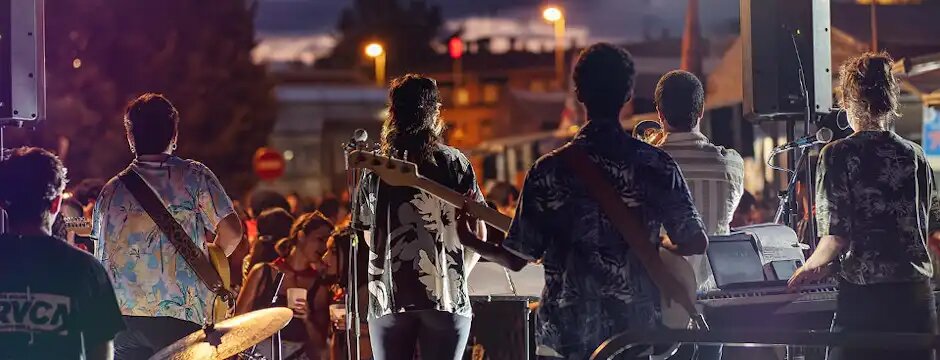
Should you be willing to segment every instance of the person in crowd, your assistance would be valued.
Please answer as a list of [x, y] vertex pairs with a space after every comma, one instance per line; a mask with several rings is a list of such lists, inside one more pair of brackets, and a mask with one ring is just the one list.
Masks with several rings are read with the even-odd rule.
[[[455, 208], [425, 192], [409, 187], [397, 187], [386, 184], [374, 173], [366, 173], [357, 194], [357, 205], [354, 228], [365, 230], [365, 241], [369, 249], [369, 283], [370, 303], [368, 317], [373, 354], [377, 360], [412, 358], [419, 343], [422, 359], [461, 359], [469, 336], [472, 312], [467, 281], [467, 276], [479, 257], [461, 244], [456, 233]], [[420, 172], [432, 180], [459, 193], [468, 194], [476, 201], [484, 200], [469, 160], [460, 151], [444, 144], [441, 137], [445, 125], [440, 115], [440, 94], [435, 80], [410, 73], [392, 81], [389, 94], [389, 114], [384, 122], [381, 138], [381, 153], [388, 155], [406, 155], [407, 160], [416, 163]]]
[[[282, 358], [304, 358], [291, 356], [303, 354], [309, 359], [324, 359], [328, 356], [327, 339], [330, 325], [329, 314], [329, 305], [332, 300], [332, 287], [338, 282], [337, 265], [333, 257], [328, 254], [328, 240], [333, 230], [333, 224], [320, 213], [310, 213], [299, 216], [291, 228], [289, 237], [281, 239], [276, 246], [278, 258], [271, 262], [257, 264], [251, 269], [236, 303], [236, 314], [242, 314], [255, 310], [276, 306], [285, 306], [294, 309], [295, 317], [281, 332], [281, 344], [274, 337], [258, 348], [262, 355], [274, 358], [271, 349], [281, 349]], [[302, 289], [306, 294], [298, 298], [290, 298], [293, 289]]]
[[9, 224], [8, 231], [0, 236], [0, 242], [4, 250], [0, 254], [0, 300], [0, 328], [0, 359], [70, 359], [109, 360], [113, 358], [113, 338], [125, 327], [115, 294], [105, 269], [92, 255], [74, 248], [61, 239], [52, 236], [51, 226], [59, 211], [66, 182], [66, 170], [59, 159], [46, 150], [35, 148], [18, 148], [11, 151], [8, 158], [0, 160], [0, 205], [7, 213]]
[[272, 262], [278, 258], [276, 247], [277, 241], [289, 237], [295, 218], [285, 210], [280, 208], [271, 208], [263, 211], [257, 220], [258, 234], [258, 238], [251, 246], [251, 253], [245, 258], [243, 271], [246, 277], [248, 273], [256, 264]]
[[[133, 194], [117, 175], [105, 185], [95, 205], [92, 235], [99, 245], [95, 255], [104, 265], [115, 284], [115, 291], [128, 328], [115, 339], [115, 352], [117, 359], [145, 359], [169, 344], [201, 328], [211, 311], [214, 295], [181, 256], [174, 245], [137, 200], [138, 195]], [[126, 111], [124, 123], [130, 148], [136, 159], [124, 171], [136, 173], [150, 187], [198, 248], [205, 249], [208, 243], [215, 243], [229, 256], [240, 242], [242, 227], [230, 199], [214, 174], [203, 163], [174, 156], [178, 135], [179, 113], [168, 99], [159, 94], [147, 93], [130, 102]]]
[[[352, 334], [347, 333], [347, 325], [345, 321], [350, 316], [345, 311], [345, 301], [350, 285], [357, 286], [360, 321], [360, 359], [372, 359], [372, 355], [367, 318], [369, 302], [369, 291], [367, 287], [369, 278], [368, 269], [368, 249], [361, 241], [354, 260], [349, 257], [352, 250], [352, 242], [356, 232], [349, 227], [351, 220], [348, 216], [343, 222], [337, 223], [336, 230], [330, 240], [328, 246], [331, 252], [335, 256], [340, 277], [334, 291], [334, 306], [339, 306], [343, 311], [342, 317], [331, 312], [331, 321], [333, 325], [331, 348], [331, 359], [345, 359]], [[357, 268], [357, 277], [355, 283], [350, 284], [349, 280], [351, 276], [351, 261], [355, 261]]]
[[72, 198], [81, 206], [82, 214], [85, 218], [91, 219], [93, 215], [95, 204], [100, 193], [105, 184], [104, 180], [96, 178], [82, 180], [74, 189]]
[[288, 198], [275, 191], [265, 190], [257, 190], [252, 192], [249, 198], [248, 205], [249, 214], [253, 220], [258, 217], [265, 210], [272, 208], [280, 208], [291, 213], [291, 206]]
[[760, 212], [755, 198], [749, 191], [744, 191], [736, 209], [735, 210], [734, 215], [729, 225], [732, 228], [736, 228], [759, 223]]
[[[704, 113], [704, 89], [700, 81], [694, 74], [679, 69], [663, 75], [656, 86], [654, 100], [659, 117], [663, 124], [667, 135], [661, 148], [675, 160], [681, 171], [691, 192], [693, 201], [706, 226], [707, 235], [726, 235], [730, 233], [730, 224], [735, 210], [743, 194], [744, 166], [742, 157], [734, 150], [714, 145], [700, 130], [700, 123]], [[694, 270], [699, 291], [708, 291], [717, 289], [710, 265], [704, 255], [694, 255], [687, 258]]]
[[513, 185], [507, 182], [498, 182], [493, 185], [486, 194], [486, 200], [496, 205], [496, 209], [503, 214], [512, 217], [514, 214], [519, 196], [519, 190]]
[[286, 196], [286, 200], [287, 200], [290, 207], [290, 214], [299, 215], [301, 208], [305, 206], [304, 199], [298, 192], [295, 191], [290, 193]]
[[319, 204], [319, 211], [325, 215], [329, 219], [335, 223], [339, 223], [349, 215], [347, 208], [341, 203], [340, 199], [334, 196], [328, 196]]
[[[922, 148], [913, 142], [903, 139], [890, 129], [898, 114], [900, 86], [891, 71], [893, 61], [887, 53], [868, 53], [844, 62], [840, 71], [841, 86], [840, 101], [855, 132], [847, 138], [831, 142], [821, 150], [817, 168], [816, 216], [820, 240], [813, 254], [792, 276], [789, 285], [794, 289], [828, 275], [836, 258], [841, 266], [836, 272], [839, 288], [833, 331], [850, 333], [871, 332], [936, 333], [936, 310], [930, 281], [933, 271], [927, 248], [937, 252], [940, 248], [940, 196], [937, 191], [933, 172]], [[828, 359], [904, 359], [908, 360], [933, 359], [933, 350], [890, 350], [851, 348], [832, 348]]]
[[586, 359], [604, 341], [619, 332], [630, 329], [650, 329], [660, 326], [659, 294], [644, 267], [631, 252], [628, 242], [611, 223], [593, 196], [587, 192], [584, 183], [559, 155], [570, 147], [580, 147], [605, 173], [633, 211], [631, 217], [645, 215], [646, 229], [639, 220], [632, 231], [651, 240], [660, 238], [660, 228], [664, 227], [669, 237], [662, 241], [662, 246], [680, 255], [702, 254], [707, 246], [705, 227], [696, 210], [684, 178], [676, 162], [664, 151], [634, 138], [625, 132], [619, 123], [619, 114], [632, 95], [636, 73], [632, 57], [625, 49], [601, 42], [582, 51], [575, 66], [573, 77], [577, 97], [587, 110], [588, 122], [571, 141], [559, 150], [538, 160], [527, 175], [512, 225], [501, 248], [478, 242], [471, 248], [505, 266], [518, 266], [519, 260], [530, 261], [541, 259], [545, 267], [545, 288], [538, 311], [536, 331], [537, 355], [569, 359]]

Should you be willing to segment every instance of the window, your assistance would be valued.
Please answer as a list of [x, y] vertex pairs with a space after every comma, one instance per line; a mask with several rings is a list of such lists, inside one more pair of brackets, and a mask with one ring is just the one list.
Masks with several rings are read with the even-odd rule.
[[499, 100], [500, 90], [499, 85], [491, 83], [483, 85], [483, 102], [486, 104], [496, 104]]
[[465, 106], [469, 104], [470, 100], [469, 91], [465, 88], [462, 87], [457, 89], [454, 93], [454, 101], [457, 106]]

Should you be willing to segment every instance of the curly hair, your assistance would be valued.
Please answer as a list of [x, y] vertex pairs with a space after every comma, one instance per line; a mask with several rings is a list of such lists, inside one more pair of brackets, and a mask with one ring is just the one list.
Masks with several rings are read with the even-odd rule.
[[636, 77], [636, 71], [633, 58], [628, 51], [620, 47], [605, 43], [597, 43], [582, 51], [579, 56], [572, 75], [578, 99], [586, 107], [589, 118], [611, 118], [617, 121], [621, 109], [632, 96]]
[[414, 74], [408, 74], [393, 80], [390, 87], [388, 104], [389, 110], [383, 126], [381, 137], [381, 151], [387, 155], [397, 155], [396, 152], [408, 151], [410, 159], [422, 159], [432, 161], [432, 149], [440, 140], [445, 127], [444, 123], [440, 116], [440, 94], [436, 83], [433, 79]]
[[840, 68], [840, 104], [848, 113], [851, 119], [862, 129], [887, 128], [893, 117], [899, 116], [898, 110], [899, 106], [900, 86], [898, 81], [891, 72], [893, 60], [889, 54], [883, 52], [879, 53], [867, 53], [848, 60]]
[[9, 151], [9, 157], [0, 162], [0, 206], [7, 211], [10, 222], [14, 224], [33, 223], [40, 221], [45, 225], [51, 225], [51, 218], [43, 219], [44, 212], [48, 211], [54, 201], [62, 195], [67, 183], [67, 171], [60, 159], [50, 152], [44, 149], [32, 147], [22, 147]]
[[317, 211], [318, 212], [306, 213], [298, 217], [294, 222], [290, 230], [289, 236], [277, 242], [275, 249], [280, 257], [286, 258], [297, 245], [301, 236], [301, 232], [308, 234], [320, 228], [326, 227], [329, 233], [334, 232], [334, 224], [321, 213]]

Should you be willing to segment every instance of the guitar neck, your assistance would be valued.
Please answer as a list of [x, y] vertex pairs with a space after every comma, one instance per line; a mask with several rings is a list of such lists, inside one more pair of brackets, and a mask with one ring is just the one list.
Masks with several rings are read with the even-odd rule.
[[465, 196], [449, 188], [423, 176], [419, 176], [415, 186], [439, 198], [445, 202], [457, 208], [462, 208], [466, 205], [465, 210], [475, 217], [492, 226], [504, 232], [508, 232], [512, 219], [509, 217], [481, 203], [471, 202], [465, 204]]

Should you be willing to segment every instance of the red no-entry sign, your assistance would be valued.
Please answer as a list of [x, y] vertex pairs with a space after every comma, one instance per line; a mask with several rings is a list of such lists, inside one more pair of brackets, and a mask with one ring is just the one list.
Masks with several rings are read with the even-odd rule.
[[262, 147], [257, 150], [253, 159], [253, 167], [256, 174], [261, 180], [269, 181], [274, 180], [282, 176], [285, 171], [286, 162], [282, 154], [274, 149]]

